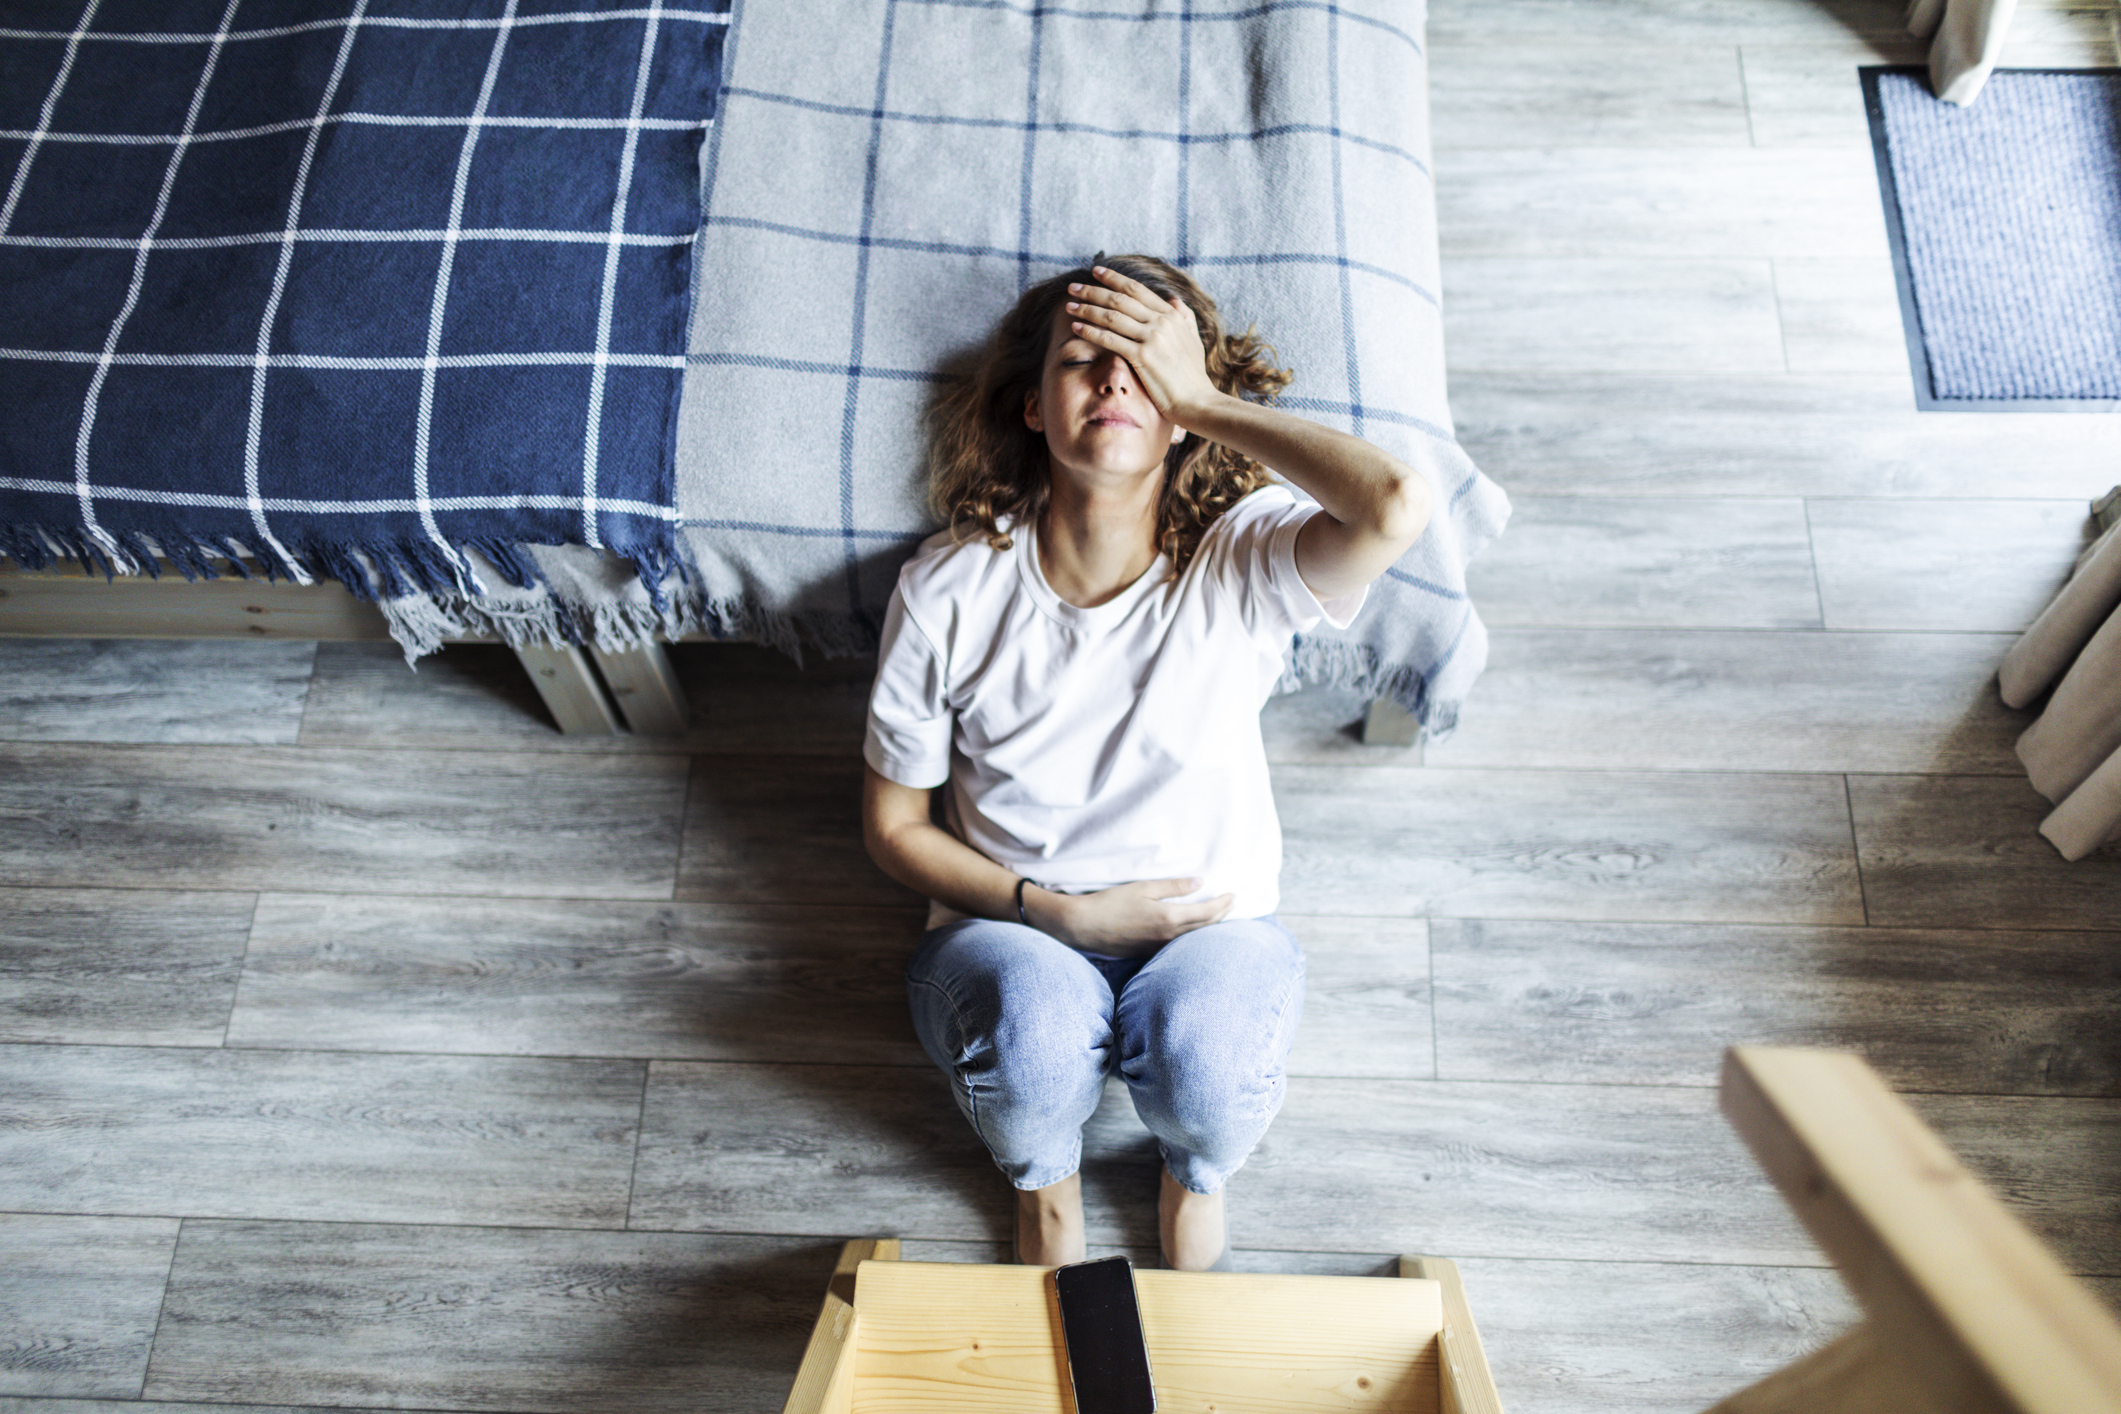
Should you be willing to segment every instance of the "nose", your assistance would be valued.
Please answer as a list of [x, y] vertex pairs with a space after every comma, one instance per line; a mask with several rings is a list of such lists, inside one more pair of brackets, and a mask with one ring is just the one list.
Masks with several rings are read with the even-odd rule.
[[1127, 374], [1132, 371], [1127, 361], [1116, 353], [1108, 354], [1102, 362], [1099, 382], [1100, 392], [1107, 395], [1125, 391], [1127, 387]]

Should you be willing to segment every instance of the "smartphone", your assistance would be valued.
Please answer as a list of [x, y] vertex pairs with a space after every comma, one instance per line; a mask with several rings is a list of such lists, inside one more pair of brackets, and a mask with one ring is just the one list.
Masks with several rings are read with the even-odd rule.
[[1058, 1267], [1054, 1274], [1077, 1414], [1149, 1414], [1157, 1408], [1130, 1262], [1124, 1255]]

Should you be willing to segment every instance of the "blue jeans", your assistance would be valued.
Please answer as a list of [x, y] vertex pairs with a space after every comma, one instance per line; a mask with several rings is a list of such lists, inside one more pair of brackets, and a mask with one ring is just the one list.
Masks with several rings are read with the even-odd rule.
[[1203, 1194], [1218, 1191], [1261, 1138], [1285, 1096], [1284, 1064], [1303, 1005], [1304, 955], [1293, 936], [1272, 916], [1218, 923], [1186, 933], [1145, 959], [1114, 959], [1083, 953], [1020, 923], [971, 918], [926, 932], [907, 972], [914, 1027], [928, 1055], [949, 1076], [958, 1105], [1005, 1174], [1019, 1190], [1045, 1187], [1077, 1172], [1082, 1133], [1115, 1067], [1128, 1084], [1136, 1112], [1159, 1143], [1166, 1169], [1185, 1188]]

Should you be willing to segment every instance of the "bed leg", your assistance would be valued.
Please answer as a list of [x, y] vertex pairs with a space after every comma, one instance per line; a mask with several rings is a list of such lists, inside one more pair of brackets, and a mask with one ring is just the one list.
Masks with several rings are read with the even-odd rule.
[[608, 652], [601, 649], [590, 650], [617, 707], [633, 733], [645, 736], [679, 736], [689, 728], [690, 708], [663, 644], [650, 642], [631, 652]]
[[558, 647], [515, 647], [515, 651], [563, 734], [616, 734], [623, 728], [583, 650], [572, 646]]
[[1392, 746], [1411, 746], [1419, 743], [1421, 728], [1416, 718], [1390, 699], [1376, 699], [1369, 702], [1363, 725], [1362, 738], [1365, 745]]

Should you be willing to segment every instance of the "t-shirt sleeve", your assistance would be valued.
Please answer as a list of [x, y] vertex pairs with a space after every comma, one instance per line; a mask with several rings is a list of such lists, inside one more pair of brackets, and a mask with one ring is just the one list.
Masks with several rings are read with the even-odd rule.
[[864, 752], [868, 764], [887, 779], [912, 788], [933, 788], [948, 780], [953, 723], [947, 702], [947, 666], [932, 641], [907, 609], [902, 582], [890, 601], [881, 635], [878, 670], [871, 696]]
[[1311, 631], [1323, 621], [1340, 630], [1348, 629], [1367, 598], [1367, 587], [1329, 601], [1321, 601], [1301, 578], [1296, 562], [1296, 542], [1303, 525], [1323, 509], [1279, 487], [1249, 497], [1224, 516], [1230, 524], [1211, 527], [1211, 541], [1203, 549], [1214, 557], [1209, 568], [1235, 598], [1248, 632], [1256, 639], [1279, 647], [1288, 634]]

